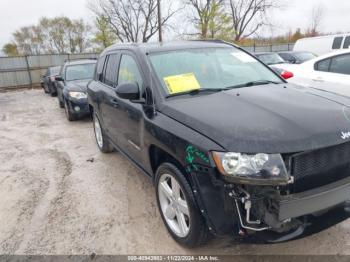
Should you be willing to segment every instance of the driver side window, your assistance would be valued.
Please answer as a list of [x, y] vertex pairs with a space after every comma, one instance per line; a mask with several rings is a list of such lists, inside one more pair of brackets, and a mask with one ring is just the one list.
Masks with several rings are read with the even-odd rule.
[[136, 82], [140, 88], [142, 88], [143, 82], [142, 77], [137, 64], [133, 57], [129, 55], [123, 54], [121, 60], [119, 69], [118, 80], [118, 85], [121, 84], [129, 82]]

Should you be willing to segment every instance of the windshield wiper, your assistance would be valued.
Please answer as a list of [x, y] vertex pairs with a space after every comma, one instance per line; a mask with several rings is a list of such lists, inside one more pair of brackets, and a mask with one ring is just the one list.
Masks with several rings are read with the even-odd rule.
[[230, 88], [203, 88], [199, 89], [196, 89], [184, 92], [172, 94], [168, 95], [166, 98], [178, 96], [183, 95], [194, 95], [202, 93], [211, 92], [219, 92], [229, 90]]
[[258, 80], [256, 81], [252, 81], [242, 84], [240, 84], [235, 86], [229, 87], [232, 88], [237, 88], [246, 87], [255, 86], [271, 84], [282, 84], [282, 82], [273, 81], [269, 80]]

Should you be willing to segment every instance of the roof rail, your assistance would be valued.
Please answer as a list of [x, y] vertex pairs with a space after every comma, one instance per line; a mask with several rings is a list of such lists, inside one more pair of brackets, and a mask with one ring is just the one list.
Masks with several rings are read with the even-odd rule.
[[202, 41], [206, 42], [221, 43], [231, 45], [237, 47], [239, 46], [235, 44], [224, 40], [218, 39], [194, 39], [192, 40], [188, 40], [191, 41]]

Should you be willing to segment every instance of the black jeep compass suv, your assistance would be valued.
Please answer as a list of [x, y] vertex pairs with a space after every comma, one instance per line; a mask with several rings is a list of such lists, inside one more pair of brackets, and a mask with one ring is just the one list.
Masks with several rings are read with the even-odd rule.
[[269, 68], [238, 47], [223, 42], [207, 41], [191, 41], [159, 44], [117, 44], [105, 50], [99, 58], [94, 79], [88, 86], [88, 100], [94, 119], [94, 128], [97, 144], [100, 150], [106, 153], [117, 149], [154, 181], [158, 206], [164, 223], [172, 237], [181, 244], [190, 248], [204, 243], [210, 235], [232, 235], [241, 241], [272, 243], [285, 241], [309, 235], [331, 226], [349, 217], [350, 181], [350, 100], [322, 91], [288, 84]]

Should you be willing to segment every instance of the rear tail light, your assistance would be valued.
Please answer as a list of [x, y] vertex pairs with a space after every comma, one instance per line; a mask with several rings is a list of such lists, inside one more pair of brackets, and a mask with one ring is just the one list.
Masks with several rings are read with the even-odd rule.
[[285, 70], [283, 70], [280, 75], [285, 79], [289, 79], [295, 76], [294, 75], [292, 72]]

